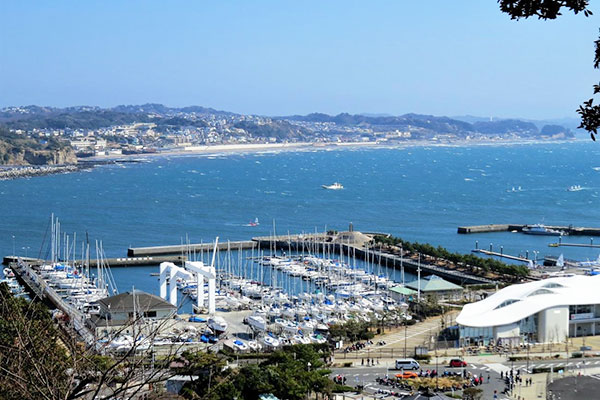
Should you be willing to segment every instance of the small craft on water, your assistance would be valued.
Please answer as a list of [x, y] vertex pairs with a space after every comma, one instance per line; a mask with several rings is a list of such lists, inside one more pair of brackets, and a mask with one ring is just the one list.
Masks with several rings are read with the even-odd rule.
[[534, 225], [527, 226], [522, 229], [523, 233], [533, 235], [558, 236], [561, 236], [565, 234], [564, 232], [557, 230], [551, 229], [541, 224], [536, 224]]
[[330, 185], [323, 185], [321, 186], [325, 189], [332, 190], [339, 190], [344, 189], [343, 185], [338, 182], [336, 182]]
[[570, 192], [574, 192], [583, 190], [583, 188], [579, 185], [572, 185], [566, 190]]

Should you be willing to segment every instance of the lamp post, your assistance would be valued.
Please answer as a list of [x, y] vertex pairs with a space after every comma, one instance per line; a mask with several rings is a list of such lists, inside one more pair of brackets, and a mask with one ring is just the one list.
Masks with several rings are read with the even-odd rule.
[[16, 252], [15, 249], [15, 237], [16, 236], [12, 235], [13, 249], [13, 257], [14, 257]]
[[[310, 398], [310, 388], [311, 387], [307, 388], [307, 400]], [[311, 363], [309, 362], [307, 362], [307, 369], [309, 373], [310, 371]]]
[[405, 318], [404, 323], [405, 327], [404, 344], [404, 358], [408, 357], [407, 356], [407, 321]]

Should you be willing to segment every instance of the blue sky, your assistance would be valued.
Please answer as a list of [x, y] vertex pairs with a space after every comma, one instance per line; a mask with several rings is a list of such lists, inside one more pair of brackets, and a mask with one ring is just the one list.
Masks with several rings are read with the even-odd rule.
[[515, 23], [499, 11], [496, 0], [366, 1], [106, 1], [0, 1], [0, 106], [33, 104], [57, 106], [84, 105], [108, 106], [157, 102], [172, 106], [201, 105], [242, 113], [281, 115], [320, 112], [380, 113], [399, 114], [411, 112], [439, 115], [466, 115], [537, 118], [573, 116], [578, 105], [590, 96], [599, 74], [592, 68], [593, 44], [600, 26], [600, 9], [591, 18], [567, 15], [556, 21], [523, 20]]

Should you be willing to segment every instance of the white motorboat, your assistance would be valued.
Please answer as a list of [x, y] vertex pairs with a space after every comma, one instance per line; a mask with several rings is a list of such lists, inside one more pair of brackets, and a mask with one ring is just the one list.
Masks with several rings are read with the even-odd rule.
[[250, 327], [257, 330], [262, 331], [266, 331], [267, 327], [267, 325], [266, 321], [262, 316], [256, 315], [251, 315], [247, 317], [247, 322]]
[[226, 321], [222, 317], [218, 316], [214, 316], [209, 318], [207, 322], [207, 326], [213, 331], [216, 336], [218, 336], [226, 332], [228, 325]]
[[273, 349], [278, 347], [280, 346], [280, 342], [278, 339], [268, 335], [267, 335], [262, 338], [262, 342], [268, 347]]
[[344, 186], [338, 182], [336, 182], [330, 185], [323, 185], [321, 186], [325, 189], [332, 190], [339, 190], [344, 189]]

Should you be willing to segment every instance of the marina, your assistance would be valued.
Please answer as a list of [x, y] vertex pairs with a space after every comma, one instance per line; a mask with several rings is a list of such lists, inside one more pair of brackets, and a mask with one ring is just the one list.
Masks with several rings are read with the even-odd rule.
[[[413, 270], [419, 277], [433, 274], [465, 284], [494, 283], [488, 279], [433, 265], [419, 259], [384, 253], [370, 245], [375, 234], [354, 231], [351, 224], [349, 231], [262, 237], [256, 237], [249, 241], [204, 243], [198, 245], [162, 246], [132, 249], [134, 254], [146, 254], [130, 258], [103, 258], [102, 242], [96, 242], [96, 259], [92, 262], [89, 245], [81, 245], [81, 257], [75, 257], [76, 245], [60, 232], [60, 223], [52, 217], [50, 260], [9, 256], [3, 259], [34, 298], [40, 298], [55, 309], [56, 317], [70, 322], [69, 326], [86, 344], [100, 352], [124, 351], [142, 344], [141, 349], [157, 346], [167, 350], [175, 345], [226, 346], [235, 351], [274, 350], [286, 344], [305, 343], [325, 343], [330, 326], [354, 320], [367, 322], [391, 315], [398, 320], [411, 319], [406, 302], [392, 299], [390, 289], [403, 284]], [[160, 297], [134, 289], [119, 294], [111, 268], [113, 263], [119, 264], [160, 266], [157, 273]], [[131, 304], [127, 313], [140, 316], [133, 333], [123, 334], [124, 327], [118, 324], [118, 309], [125, 304]], [[181, 310], [184, 303], [192, 303], [193, 315], [188, 317]], [[150, 335], [150, 326], [157, 326], [157, 317], [161, 322], [160, 334]], [[391, 277], [391, 272], [400, 269], [400, 281]], [[142, 298], [151, 309], [136, 306]]]

